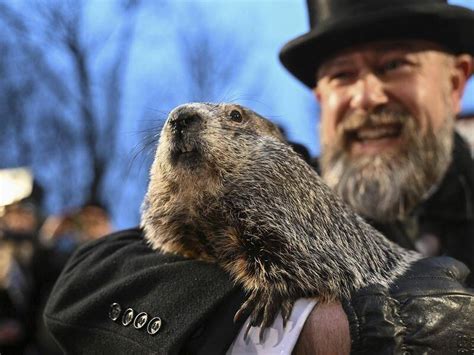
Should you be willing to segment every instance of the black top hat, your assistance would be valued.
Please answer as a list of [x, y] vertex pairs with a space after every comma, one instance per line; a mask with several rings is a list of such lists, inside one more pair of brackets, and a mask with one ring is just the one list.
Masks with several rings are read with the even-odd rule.
[[316, 70], [322, 62], [330, 56], [343, 49], [354, 45], [371, 41], [391, 39], [420, 39], [429, 40], [440, 44], [453, 53], [468, 53], [474, 56], [474, 11], [467, 8], [448, 4], [446, 0], [307, 0], [310, 24], [311, 30], [287, 43], [280, 52], [280, 59], [282, 63], [289, 71], [306, 85], [311, 88], [316, 85]]

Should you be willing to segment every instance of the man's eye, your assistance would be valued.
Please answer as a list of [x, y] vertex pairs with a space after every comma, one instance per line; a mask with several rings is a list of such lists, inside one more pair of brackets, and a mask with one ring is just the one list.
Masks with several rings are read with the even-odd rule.
[[389, 71], [398, 69], [402, 67], [408, 63], [404, 60], [400, 59], [393, 59], [395, 60], [391, 60], [385, 63], [381, 66], [381, 71], [383, 72], [387, 72]]
[[352, 74], [352, 72], [348, 71], [338, 71], [330, 75], [330, 79], [333, 80], [346, 80], [351, 78]]

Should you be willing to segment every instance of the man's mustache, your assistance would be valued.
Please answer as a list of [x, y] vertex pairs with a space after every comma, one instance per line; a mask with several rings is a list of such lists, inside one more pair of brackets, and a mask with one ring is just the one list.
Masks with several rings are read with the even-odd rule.
[[367, 114], [350, 114], [344, 117], [339, 127], [339, 134], [345, 136], [353, 133], [363, 128], [375, 128], [379, 126], [394, 125], [399, 125], [402, 127], [411, 116], [405, 111], [388, 109], [384, 108]]

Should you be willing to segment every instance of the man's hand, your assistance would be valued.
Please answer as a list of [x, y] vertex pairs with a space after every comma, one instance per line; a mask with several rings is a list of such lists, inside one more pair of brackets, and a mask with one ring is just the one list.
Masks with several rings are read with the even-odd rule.
[[349, 323], [346, 315], [340, 303], [332, 303], [328, 304], [317, 304], [306, 321], [297, 343], [293, 352], [294, 355], [323, 355], [327, 354], [342, 355], [350, 354], [350, 342]]
[[[474, 291], [463, 287], [462, 283], [469, 273], [468, 269], [461, 263], [449, 257], [426, 258], [416, 263], [388, 289], [377, 285], [367, 287], [356, 292], [350, 300], [343, 302], [346, 318], [339, 304], [317, 306], [308, 319], [295, 350], [295, 354], [321, 354], [325, 353], [338, 354], [346, 354], [350, 351], [355, 354], [401, 354], [405, 353], [454, 354], [464, 353], [469, 354], [474, 352]], [[349, 333], [351, 345], [349, 347]]]

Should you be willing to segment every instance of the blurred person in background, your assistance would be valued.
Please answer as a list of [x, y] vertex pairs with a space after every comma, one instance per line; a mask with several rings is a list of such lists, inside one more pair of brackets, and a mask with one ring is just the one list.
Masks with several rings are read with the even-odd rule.
[[33, 274], [35, 282], [35, 296], [37, 312], [36, 317], [36, 339], [39, 350], [45, 354], [62, 354], [60, 350], [45, 327], [42, 317], [42, 312], [55, 282], [69, 258], [78, 247], [86, 242], [95, 240], [108, 234], [112, 231], [109, 216], [104, 207], [94, 202], [88, 202], [81, 207], [75, 208], [58, 215], [51, 215], [46, 218], [38, 233], [38, 239], [40, 247], [36, 250], [32, 263]]
[[112, 229], [109, 216], [104, 207], [98, 203], [92, 201], [79, 208], [75, 208], [60, 215], [51, 215], [46, 218], [39, 232], [39, 239], [42, 246], [50, 253], [55, 255], [55, 267], [58, 275], [67, 260], [77, 247], [86, 242], [94, 240], [110, 233]]
[[37, 233], [42, 221], [42, 215], [40, 206], [43, 193], [41, 187], [34, 182], [31, 172], [26, 168], [0, 169], [0, 319], [0, 353], [11, 354], [35, 354], [37, 350], [35, 335], [38, 310], [36, 306], [35, 292], [36, 284], [33, 268], [33, 261], [38, 248]]
[[83, 206], [58, 215], [52, 215], [45, 218], [41, 207], [43, 196], [43, 190], [34, 179], [30, 170], [26, 168], [0, 169], [0, 188], [3, 195], [0, 196], [1, 211], [0, 218], [0, 354], [44, 354], [53, 355], [62, 353], [45, 328], [42, 316], [43, 309], [52, 287], [67, 261], [76, 248], [85, 242], [97, 239], [111, 232], [111, 226], [108, 214], [103, 207], [94, 202], [87, 203]]

